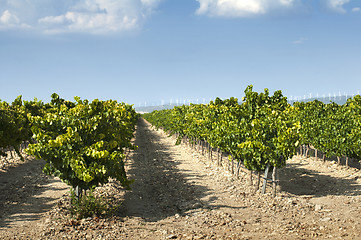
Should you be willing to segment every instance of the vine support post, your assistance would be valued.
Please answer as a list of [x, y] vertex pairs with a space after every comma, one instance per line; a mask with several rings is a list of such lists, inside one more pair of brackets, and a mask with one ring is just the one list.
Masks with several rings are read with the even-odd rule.
[[303, 156], [306, 157], [306, 145], [305, 144], [301, 145], [303, 146], [303, 151], [302, 149], [303, 153]]
[[229, 159], [229, 155], [228, 153], [227, 160], [227, 170], [230, 171], [231, 171], [231, 160]]
[[272, 175], [273, 191], [273, 197], [277, 196], [276, 195], [277, 183], [277, 168], [275, 167], [274, 166]]
[[231, 172], [233, 176], [234, 174], [234, 158], [232, 154], [231, 155], [232, 158], [231, 163]]
[[305, 157], [308, 158], [309, 146], [310, 145], [306, 145], [306, 148]]
[[255, 190], [254, 192], [256, 193], [259, 189], [260, 180], [261, 176], [261, 172], [258, 171], [257, 174], [257, 180]]
[[315, 147], [315, 157], [317, 161], [318, 159], [318, 151]]
[[266, 169], [265, 168], [264, 178], [262, 190], [262, 194], [265, 194], [266, 187], [267, 183], [267, 179], [270, 166], [270, 165], [268, 162]]
[[202, 140], [202, 155], [205, 155], [205, 142], [206, 141]]
[[223, 152], [224, 151], [220, 150], [220, 157], [219, 166], [221, 166], [222, 168], [223, 164]]
[[250, 183], [249, 183], [251, 187], [253, 184], [253, 170], [251, 170], [250, 173]]
[[211, 147], [209, 143], [210, 142], [207, 142], [208, 152], [208, 157], [212, 162], [211, 155]]
[[82, 197], [83, 189], [81, 187], [77, 186], [74, 188], [74, 193], [77, 198], [78, 203], [81, 197]]
[[236, 173], [236, 177], [239, 178], [239, 173], [241, 165], [241, 162], [239, 161], [237, 162]]
[[349, 164], [349, 157], [347, 155], [345, 160], [346, 162], [345, 163], [348, 168]]

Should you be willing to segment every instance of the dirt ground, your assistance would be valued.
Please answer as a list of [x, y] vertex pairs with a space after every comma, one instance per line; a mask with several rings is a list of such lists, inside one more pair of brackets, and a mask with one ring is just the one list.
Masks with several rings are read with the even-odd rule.
[[41, 172], [42, 161], [30, 160], [12, 167], [3, 168], [0, 173], [0, 239], [316, 239], [361, 239], [361, 175], [360, 170], [314, 159], [296, 157], [288, 161], [287, 166], [278, 172], [280, 181], [277, 196], [273, 199], [269, 185], [265, 195], [254, 191], [255, 186], [250, 186], [249, 171], [242, 171], [238, 178], [201, 154], [185, 145], [175, 145], [175, 138], [169, 137], [163, 131], [154, 129], [142, 119], [138, 124], [135, 141], [139, 148], [130, 155], [126, 163], [129, 178], [135, 179], [131, 191], [124, 191], [115, 180], [100, 189], [100, 194], [121, 200], [122, 203], [114, 217], [101, 219], [95, 217], [77, 221], [69, 218], [65, 207], [68, 201], [68, 187], [56, 179], [44, 176]]

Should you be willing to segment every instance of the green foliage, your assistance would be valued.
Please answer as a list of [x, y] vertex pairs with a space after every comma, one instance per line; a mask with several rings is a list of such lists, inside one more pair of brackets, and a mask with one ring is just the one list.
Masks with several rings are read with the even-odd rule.
[[283, 97], [281, 91], [277, 91], [271, 96], [268, 89], [260, 93], [254, 92], [251, 84], [245, 91], [244, 103], [239, 104], [236, 98], [222, 100], [218, 98], [206, 105], [195, 105], [176, 107], [171, 110], [154, 112], [143, 116], [158, 127], [163, 127], [168, 131], [178, 133], [182, 136], [186, 135], [194, 141], [201, 140], [207, 141], [213, 148], [217, 148], [229, 153], [238, 161], [243, 161], [247, 168], [259, 171], [264, 169], [268, 163], [272, 166], [283, 167], [287, 159], [292, 157], [300, 144], [312, 146], [330, 156], [346, 156], [361, 159], [361, 95], [348, 99], [347, 103], [341, 106], [334, 103], [325, 104], [317, 100], [305, 103], [297, 101], [292, 107], [287, 103], [287, 99]]
[[252, 91], [252, 86], [248, 86], [245, 92], [244, 104], [239, 104], [237, 99], [233, 98], [222, 100], [218, 98], [206, 105], [201, 104], [177, 107], [171, 110], [159, 111], [143, 115], [147, 120], [158, 127], [163, 126], [166, 130], [186, 136], [194, 141], [198, 140], [207, 141], [214, 148], [218, 148], [225, 152], [229, 153], [238, 161], [243, 161], [246, 167], [253, 170], [264, 170], [268, 163], [272, 166], [283, 167], [286, 160], [294, 155], [299, 142], [299, 134], [300, 124], [294, 116], [294, 108], [287, 103], [287, 99], [283, 97], [281, 91], [276, 91], [273, 96], [269, 96], [269, 91], [265, 88], [265, 92], [259, 94]]
[[338, 105], [332, 102], [328, 104], [315, 100], [311, 102], [294, 104], [296, 111], [296, 117], [301, 123], [300, 139], [302, 144], [311, 145], [317, 149], [325, 153], [327, 157], [334, 156], [341, 157], [346, 156], [360, 159], [361, 155], [360, 147], [361, 139], [360, 131], [361, 107], [361, 97], [358, 95], [353, 98], [349, 98], [345, 105]]
[[20, 152], [20, 145], [24, 142], [30, 142], [32, 137], [31, 126], [29, 119], [30, 113], [31, 115], [35, 108], [36, 105], [40, 113], [42, 107], [41, 103], [36, 100], [32, 101], [25, 101], [23, 103], [21, 95], [14, 100], [12, 104], [0, 101], [0, 155], [6, 156], [4, 149], [13, 148], [22, 159]]
[[46, 163], [44, 170], [45, 173], [56, 176], [66, 183], [74, 187], [78, 186], [82, 189], [89, 189], [107, 183], [110, 177], [116, 178], [124, 187], [129, 188], [131, 181], [128, 180], [124, 169], [124, 152], [126, 148], [135, 149], [131, 142], [137, 119], [137, 115], [133, 108], [123, 103], [118, 103], [112, 100], [106, 101], [95, 100], [90, 103], [86, 100], [81, 100], [77, 97], [75, 98], [76, 102], [71, 102], [60, 99], [57, 94], [53, 94], [51, 103], [46, 106], [47, 110], [43, 116], [30, 116], [32, 130], [37, 143], [29, 145], [27, 152], [39, 159], [44, 159]]
[[71, 204], [70, 211], [73, 217], [77, 219], [81, 219], [91, 217], [105, 217], [110, 216], [116, 211], [117, 207], [110, 204], [107, 200], [102, 197], [96, 196], [94, 194], [94, 190], [92, 189], [87, 193], [78, 198], [72, 189], [71, 194]]
[[[0, 101], [0, 155], [5, 155], [5, 150], [12, 147], [21, 157], [19, 149], [23, 142], [33, 142], [26, 151], [37, 158], [46, 160], [46, 164], [43, 170], [47, 174], [56, 176], [74, 188], [79, 187], [80, 191], [94, 188], [107, 182], [111, 177], [117, 179], [128, 190], [132, 181], [127, 179], [123, 162], [125, 149], [133, 149], [137, 148], [131, 143], [136, 123], [139, 116], [130, 105], [110, 100], [106, 101], [95, 100], [91, 102], [75, 97], [75, 102], [64, 100], [54, 93], [50, 103], [45, 104], [40, 101], [22, 101], [21, 95], [10, 104]], [[102, 200], [96, 199], [90, 190], [90, 195], [81, 197], [76, 202], [73, 198], [73, 210], [76, 215], [82, 217], [93, 215], [103, 215], [110, 210]]]
[[359, 95], [358, 95], [353, 98], [348, 100], [346, 104], [344, 112], [345, 116], [345, 119], [347, 119], [348, 127], [349, 128], [348, 133], [346, 140], [347, 144], [345, 145], [347, 146], [346, 155], [353, 158], [361, 159], [361, 96]]
[[243, 140], [238, 146], [239, 154], [244, 160], [244, 164], [248, 169], [260, 171], [265, 169], [268, 164], [272, 166], [280, 168], [285, 166], [286, 160], [292, 157], [295, 153], [299, 141], [299, 137], [298, 133], [300, 128], [299, 122], [295, 121], [292, 117], [294, 110], [287, 102], [287, 98], [283, 97], [281, 91], [276, 91], [271, 97], [267, 88], [263, 93], [252, 92], [252, 86], [248, 86], [245, 92], [243, 107], [244, 111], [243, 113], [244, 119], [240, 124], [240, 128], [243, 133]]

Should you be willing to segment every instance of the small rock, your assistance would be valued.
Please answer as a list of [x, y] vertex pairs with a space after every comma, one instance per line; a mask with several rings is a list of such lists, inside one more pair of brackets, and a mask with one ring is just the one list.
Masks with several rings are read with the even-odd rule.
[[329, 217], [324, 218], [320, 219], [320, 221], [325, 222], [327, 222], [331, 220], [331, 218]]
[[322, 208], [322, 205], [316, 204], [315, 207], [315, 211], [319, 211], [322, 210], [323, 206]]
[[195, 209], [203, 207], [202, 206], [202, 204], [198, 202], [198, 203], [193, 204], [192, 208]]
[[177, 237], [178, 236], [171, 234], [173, 235], [170, 235], [166, 238], [169, 239], [176, 239]]

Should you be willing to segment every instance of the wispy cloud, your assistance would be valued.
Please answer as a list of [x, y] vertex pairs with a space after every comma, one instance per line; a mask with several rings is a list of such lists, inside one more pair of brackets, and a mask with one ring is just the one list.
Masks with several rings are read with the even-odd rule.
[[211, 16], [222, 17], [249, 17], [257, 15], [261, 15], [276, 9], [285, 8], [291, 8], [297, 0], [241, 0], [243, 1], [235, 0], [197, 0], [200, 5], [199, 9], [197, 10], [197, 14], [203, 14]]
[[30, 26], [24, 23], [22, 23], [17, 15], [13, 13], [8, 10], [6, 10], [2, 12], [0, 10], [0, 29], [6, 29], [17, 28], [21, 28], [25, 29], [26, 28], [30, 28]]
[[[253, 17], [263, 15], [282, 10], [282, 12], [295, 10], [303, 8], [304, 9], [309, 9], [310, 4], [307, 4], [307, 1], [299, 0], [195, 0], [199, 3], [199, 7], [196, 12], [196, 13], [200, 15], [207, 15], [213, 17], [240, 18], [249, 17]], [[346, 11], [345, 6], [352, 1], [357, 1], [355, 0], [320, 0], [320, 3], [332, 12], [344, 13], [348, 12]], [[355, 8], [351, 11], [360, 11], [359, 8]]]
[[10, 25], [15, 25], [19, 23], [20, 21], [18, 17], [14, 14], [10, 13], [10, 11], [9, 10], [5, 10], [2, 14], [0, 18], [0, 23]]
[[291, 42], [294, 44], [302, 44], [309, 39], [305, 38], [301, 37], [303, 38], [300, 38], [294, 41]]
[[83, 32], [97, 34], [116, 32], [122, 32], [137, 29], [154, 11], [162, 0], [65, 0], [61, 1], [55, 0], [50, 1], [38, 0], [27, 1], [13, 0], [2, 0], [0, 7], [0, 28], [18, 28], [25, 27], [48, 33], [77, 32]]
[[[97, 34], [118, 33], [131, 31], [140, 28], [149, 17], [154, 13], [161, 2], [170, 0], [60, 0], [0, 0], [0, 29], [27, 29], [47, 33], [56, 33], [79, 32]], [[197, 14], [214, 17], [239, 18], [261, 16], [266, 14], [296, 10], [300, 8], [308, 6], [304, 0], [194, 0], [199, 3], [199, 7], [196, 11]], [[355, 0], [320, 0], [320, 2], [330, 10], [340, 13], [346, 13], [345, 5]], [[348, 11], [357, 12], [361, 12], [360, 7], [356, 7]]]
[[333, 11], [341, 13], [345, 13], [347, 12], [344, 7], [344, 5], [350, 2], [350, 0], [324, 0], [325, 3], [328, 8]]

